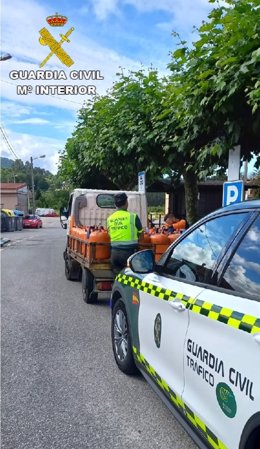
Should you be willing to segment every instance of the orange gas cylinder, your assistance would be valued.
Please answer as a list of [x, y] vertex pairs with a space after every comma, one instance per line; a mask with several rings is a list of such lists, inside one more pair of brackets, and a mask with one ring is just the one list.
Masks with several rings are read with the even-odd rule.
[[75, 251], [80, 253], [83, 254], [85, 245], [83, 247], [83, 243], [77, 239], [86, 240], [86, 231], [82, 228], [73, 226], [70, 230], [70, 234], [72, 237], [70, 240], [70, 248]]
[[[77, 241], [77, 252], [78, 252], [85, 256], [86, 250], [86, 244], [80, 241]], [[78, 228], [78, 230], [77, 237], [82, 240], [86, 240], [87, 238], [86, 234], [86, 230], [82, 228]]]
[[93, 255], [95, 259], [101, 260], [110, 258], [110, 238], [107, 232], [105, 231], [93, 231], [93, 233], [92, 231], [88, 240], [89, 243], [95, 243], [95, 250], [93, 254], [89, 247], [88, 250], [88, 254], [89, 256]]
[[174, 227], [176, 231], [183, 230], [186, 228], [186, 221], [183, 219], [180, 220], [172, 225], [174, 226]]
[[151, 239], [149, 234], [145, 233], [144, 233], [139, 241], [139, 250], [150, 249], [151, 247]]
[[74, 235], [73, 244], [73, 250], [77, 252], [80, 252], [80, 241], [79, 243], [78, 238], [80, 238], [81, 229], [77, 227], [73, 227], [72, 230], [73, 228], [73, 237]]
[[175, 233], [171, 234], [168, 234], [168, 238], [170, 242], [171, 243], [175, 241], [181, 234], [179, 233]]
[[70, 233], [73, 233], [71, 232], [74, 227], [75, 227], [75, 219], [73, 215], [72, 214], [69, 218], [69, 225]]
[[75, 227], [71, 227], [70, 230], [69, 234], [73, 236], [75, 235], [75, 230], [76, 228]]
[[155, 259], [156, 261], [160, 259], [161, 255], [164, 253], [168, 246], [169, 246], [170, 242], [167, 235], [163, 234], [155, 234], [150, 236], [151, 242], [155, 247]]
[[75, 250], [76, 250], [76, 242], [75, 237], [77, 237], [77, 228], [74, 226], [70, 228], [70, 234], [72, 237], [70, 240], [70, 249]]

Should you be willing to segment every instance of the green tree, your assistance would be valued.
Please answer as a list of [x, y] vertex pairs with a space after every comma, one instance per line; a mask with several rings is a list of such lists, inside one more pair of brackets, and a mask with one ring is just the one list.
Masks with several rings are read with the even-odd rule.
[[60, 208], [64, 206], [67, 206], [69, 198], [69, 191], [60, 189], [62, 190], [50, 190], [43, 192], [42, 190], [36, 200], [36, 207], [51, 208], [55, 209], [58, 213], [60, 209]]
[[[180, 152], [183, 157], [183, 170], [181, 170], [184, 180], [187, 217], [190, 224], [196, 220], [197, 186], [197, 179], [203, 179], [214, 172], [217, 167], [227, 168], [228, 152], [235, 145], [241, 145], [242, 158], [249, 160], [256, 155], [256, 165], [260, 162], [259, 154], [260, 136], [259, 91], [260, 21], [259, 0], [228, 0], [224, 6], [219, 6], [218, 1], [210, 0], [218, 6], [210, 12], [208, 19], [198, 30], [199, 38], [190, 49], [180, 38], [180, 48], [174, 52], [169, 67], [172, 73], [168, 88], [169, 94], [166, 98], [162, 127], [172, 140], [177, 152], [169, 148], [169, 157], [176, 168], [180, 159], [175, 157]], [[174, 37], [179, 37], [176, 32]]]
[[[58, 176], [54, 175], [47, 170], [42, 169], [36, 166], [34, 169], [34, 181], [35, 193], [36, 207], [42, 207], [53, 208], [58, 211], [60, 207], [66, 205], [68, 201], [70, 186], [64, 187], [63, 182]], [[14, 160], [10, 168], [1, 168], [1, 182], [7, 182], [26, 183], [31, 191], [32, 185], [32, 178], [31, 165], [28, 160], [24, 163], [20, 160]]]
[[148, 184], [166, 174], [171, 183], [183, 177], [184, 181], [187, 221], [192, 224], [196, 219], [197, 189], [197, 180], [212, 174], [217, 166], [227, 169], [228, 150], [237, 144], [241, 145], [243, 158], [249, 160], [254, 154], [259, 160], [260, 128], [259, 102], [260, 94], [259, 70], [260, 58], [259, 41], [260, 31], [259, 0], [228, 0], [224, 7], [212, 0], [218, 6], [212, 10], [208, 19], [198, 30], [199, 37], [190, 50], [182, 40], [180, 48], [174, 52], [170, 65], [171, 73], [170, 79], [160, 79], [157, 70], [151, 69], [146, 73], [142, 70], [128, 74], [120, 73], [116, 82], [106, 96], [93, 98], [80, 112], [78, 124], [72, 138], [68, 140], [65, 151], [62, 155], [60, 173], [64, 178], [68, 177], [75, 186], [85, 186], [89, 182], [101, 175], [123, 189], [135, 188], [137, 172], [146, 168]]
[[[259, 165], [260, 139], [260, 18], [259, 0], [227, 0], [222, 7], [216, 0], [208, 0], [218, 6], [210, 12], [208, 19], [198, 30], [199, 36], [192, 49], [188, 49], [185, 42], [181, 42], [182, 47], [173, 53], [173, 59], [170, 65], [172, 72], [172, 81], [178, 92], [177, 104], [181, 127], [183, 131], [181, 138], [181, 145], [192, 144], [198, 155], [198, 164], [212, 160], [223, 165], [227, 164], [227, 151], [235, 145], [241, 145], [242, 158], [249, 160], [255, 155]], [[171, 97], [174, 103], [176, 96], [176, 90]]]
[[[1, 168], [1, 178], [2, 182], [7, 182], [26, 183], [31, 190], [32, 176], [31, 169], [31, 165], [29, 161], [24, 162], [21, 160], [16, 160], [12, 162], [12, 163], [10, 168]], [[34, 169], [34, 179], [35, 189], [46, 190], [49, 188], [49, 180], [53, 175], [48, 170], [42, 169], [36, 166]]]
[[68, 183], [63, 182], [63, 181], [59, 175], [49, 175], [46, 179], [48, 186], [48, 190], [38, 189], [36, 192], [36, 207], [54, 208], [58, 213], [62, 206], [67, 206], [69, 198], [70, 191], [72, 190], [72, 186]]
[[142, 70], [135, 72], [130, 72], [127, 76], [123, 73], [118, 74], [118, 80], [106, 96], [98, 97], [87, 103], [86, 107], [80, 111], [78, 126], [72, 137], [67, 142], [65, 151], [63, 155], [60, 173], [65, 177], [69, 176], [74, 185], [86, 186], [86, 179], [101, 176], [110, 181], [120, 189], [130, 189], [136, 187], [137, 181], [137, 173], [142, 170], [146, 170], [148, 182], [161, 175], [167, 165], [162, 148], [161, 142], [154, 129], [154, 118], [162, 109], [162, 100], [165, 90], [165, 80], [160, 80], [156, 70], [150, 69], [147, 74]]

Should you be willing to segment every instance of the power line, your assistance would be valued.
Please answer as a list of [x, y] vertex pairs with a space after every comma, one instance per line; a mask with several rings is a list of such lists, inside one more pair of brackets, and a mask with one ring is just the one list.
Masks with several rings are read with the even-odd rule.
[[8, 147], [10, 151], [14, 156], [16, 160], [17, 159], [18, 161], [19, 157], [16, 154], [12, 147], [10, 142], [9, 141], [7, 136], [6, 133], [2, 127], [1, 125], [0, 128], [4, 139], [7, 144]]

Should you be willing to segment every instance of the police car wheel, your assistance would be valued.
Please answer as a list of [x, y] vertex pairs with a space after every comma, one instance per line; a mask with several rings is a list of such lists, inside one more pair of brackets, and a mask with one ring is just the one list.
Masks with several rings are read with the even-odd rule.
[[132, 347], [131, 339], [126, 311], [123, 302], [119, 299], [116, 303], [113, 309], [111, 330], [113, 350], [114, 355], [116, 362], [118, 366], [121, 371], [127, 374], [133, 374], [138, 371], [133, 358]]
[[260, 425], [259, 423], [260, 415], [259, 413], [249, 420], [249, 422], [246, 428], [243, 433], [240, 443], [239, 449], [259, 449], [260, 445]]

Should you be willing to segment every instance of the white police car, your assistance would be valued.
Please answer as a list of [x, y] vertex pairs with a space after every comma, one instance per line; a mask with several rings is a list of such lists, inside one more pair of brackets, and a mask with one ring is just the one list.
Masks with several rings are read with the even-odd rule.
[[260, 200], [254, 200], [226, 207], [207, 216], [185, 232], [165, 253], [156, 265], [152, 251], [148, 250], [137, 253], [129, 259], [129, 267], [118, 275], [114, 284], [111, 297], [112, 309], [112, 342], [115, 359], [119, 368], [128, 375], [138, 368], [157, 391], [185, 427], [199, 447], [219, 449], [260, 449]]

